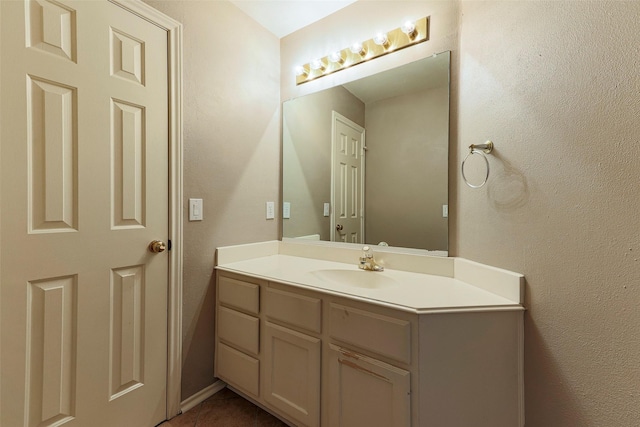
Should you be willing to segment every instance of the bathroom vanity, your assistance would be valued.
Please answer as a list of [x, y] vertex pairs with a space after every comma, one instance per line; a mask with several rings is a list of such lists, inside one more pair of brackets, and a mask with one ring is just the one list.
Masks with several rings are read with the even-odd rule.
[[459, 258], [433, 257], [420, 252], [404, 253], [388, 248], [374, 255], [386, 269], [380, 272], [358, 270], [359, 247], [355, 246], [272, 241], [217, 249], [217, 273], [215, 375], [239, 393], [295, 426], [351, 427], [356, 426], [512, 427], [524, 425], [523, 390], [523, 276]]

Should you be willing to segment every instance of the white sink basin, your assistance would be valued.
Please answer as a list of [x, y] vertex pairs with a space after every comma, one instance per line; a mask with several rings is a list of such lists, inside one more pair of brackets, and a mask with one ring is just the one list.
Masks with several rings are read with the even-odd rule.
[[350, 286], [362, 288], [375, 289], [386, 288], [399, 285], [393, 278], [386, 276], [384, 272], [376, 272], [360, 270], [323, 269], [325, 270], [315, 270], [308, 273], [318, 279], [340, 285]]

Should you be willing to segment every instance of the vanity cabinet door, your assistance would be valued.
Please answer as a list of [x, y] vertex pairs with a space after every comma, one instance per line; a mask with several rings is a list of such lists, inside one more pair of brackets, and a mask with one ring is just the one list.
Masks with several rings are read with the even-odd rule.
[[296, 421], [296, 425], [302, 425], [310, 427], [319, 426], [320, 418], [320, 369], [321, 343], [320, 339], [303, 334], [281, 326], [266, 322], [264, 329], [264, 347], [263, 360], [264, 364], [263, 377], [263, 391], [262, 395], [265, 401]]
[[241, 391], [255, 397], [259, 397], [259, 379], [260, 363], [258, 359], [251, 357], [224, 344], [219, 343], [217, 347], [216, 362], [216, 376], [220, 378]]
[[385, 363], [334, 345], [330, 343], [329, 358], [329, 379], [328, 383], [329, 391], [329, 426], [334, 427], [350, 427], [354, 426], [381, 427], [395, 427], [410, 426], [410, 376], [409, 372]]

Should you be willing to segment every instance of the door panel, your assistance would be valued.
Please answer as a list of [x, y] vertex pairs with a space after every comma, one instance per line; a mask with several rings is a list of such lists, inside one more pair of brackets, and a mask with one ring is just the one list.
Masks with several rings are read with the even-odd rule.
[[[27, 284], [28, 317], [29, 327], [27, 333], [28, 344], [27, 362], [29, 367], [27, 405], [29, 409], [28, 420], [37, 420], [59, 422], [73, 417], [76, 392], [73, 376], [76, 370], [76, 323], [75, 308], [77, 296], [77, 276], [68, 276], [54, 279], [34, 281]], [[26, 425], [35, 424], [31, 422]]]
[[27, 75], [27, 98], [28, 108], [27, 112], [29, 169], [29, 180], [28, 189], [31, 195], [29, 202], [30, 232], [77, 231], [77, 114], [77, 97], [75, 88], [49, 82]]
[[2, 64], [0, 85], [2, 89], [1, 111], [2, 252], [0, 286], [2, 310], [2, 379], [0, 424], [9, 426], [64, 425], [74, 426], [155, 425], [166, 418], [167, 305], [168, 253], [151, 254], [146, 247], [152, 239], [168, 239], [168, 145], [167, 32], [107, 1], [66, 1], [30, 0], [26, 2], [1, 2], [1, 46]]
[[128, 267], [111, 270], [110, 345], [110, 401], [143, 385], [144, 349], [143, 339], [144, 335], [144, 298], [145, 292], [144, 265]]
[[112, 127], [111, 131], [112, 137], [112, 169], [111, 173], [113, 177], [112, 200], [112, 229], [145, 227], [144, 199], [146, 192], [146, 181], [144, 177], [144, 167], [145, 139], [143, 133], [145, 127], [145, 120], [144, 107], [112, 99], [111, 103]]

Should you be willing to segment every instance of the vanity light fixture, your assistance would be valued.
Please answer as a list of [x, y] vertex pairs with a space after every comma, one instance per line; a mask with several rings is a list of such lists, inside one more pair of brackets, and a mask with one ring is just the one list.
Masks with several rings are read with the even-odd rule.
[[416, 25], [414, 22], [410, 21], [406, 21], [401, 27], [401, 31], [409, 37], [412, 38], [415, 36], [416, 30]]
[[325, 68], [324, 64], [321, 59], [314, 59], [310, 64], [310, 68], [313, 70], [324, 70]]
[[330, 74], [406, 47], [426, 41], [429, 37], [429, 16], [413, 21], [407, 21], [400, 27], [388, 32], [381, 32], [371, 39], [353, 44], [347, 48], [333, 52], [324, 57], [315, 59], [309, 63], [296, 67], [296, 84], [298, 85]]
[[351, 45], [349, 49], [354, 54], [362, 56], [366, 55], [366, 50], [361, 42], [356, 42]]
[[297, 77], [306, 76], [308, 75], [308, 73], [304, 66], [296, 66], [294, 71]]
[[385, 48], [389, 46], [389, 42], [388, 37], [386, 33], [378, 33], [373, 39], [374, 43], [379, 46], [385, 47]]
[[335, 51], [328, 55], [329, 61], [333, 62], [331, 63], [336, 63], [340, 64], [344, 63], [344, 59], [342, 56], [342, 52], [340, 51]]

